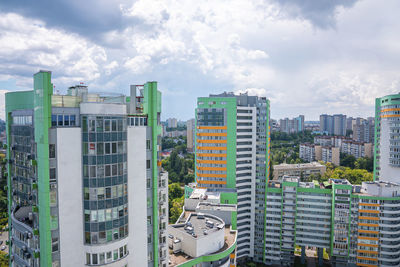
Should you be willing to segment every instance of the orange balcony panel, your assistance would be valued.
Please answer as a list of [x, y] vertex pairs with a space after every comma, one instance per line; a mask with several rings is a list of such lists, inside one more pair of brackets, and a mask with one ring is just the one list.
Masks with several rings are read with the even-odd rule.
[[200, 184], [226, 184], [226, 181], [213, 181], [201, 180], [196, 181]]
[[361, 250], [357, 250], [358, 253], [375, 254], [373, 255], [376, 255], [380, 253], [377, 251]]
[[235, 258], [235, 254], [233, 253], [229, 255], [231, 256], [230, 257], [231, 259]]
[[197, 163], [202, 164], [225, 164], [228, 162], [226, 161], [221, 161], [205, 160], [197, 160]]
[[363, 226], [374, 227], [379, 227], [379, 224], [364, 223], [358, 223], [359, 226]]
[[198, 150], [227, 150], [227, 147], [212, 147], [206, 146], [208, 147], [197, 147]]
[[198, 153], [197, 156], [200, 157], [227, 157], [227, 154], [224, 154], [220, 153], [222, 154], [212, 153]]
[[364, 260], [374, 261], [378, 261], [378, 259], [374, 258], [365, 257], [357, 256], [357, 259]]
[[197, 133], [198, 136], [227, 136], [227, 133]]
[[380, 112], [395, 111], [400, 111], [400, 108], [388, 108], [386, 109], [382, 109]]
[[381, 212], [378, 210], [359, 210], [359, 213], [376, 213], [377, 214]]
[[200, 177], [210, 177], [221, 178], [225, 178], [228, 176], [225, 174], [207, 174], [197, 173], [197, 176]]
[[228, 169], [225, 167], [197, 167], [198, 170], [203, 170], [208, 171], [206, 170], [213, 171], [225, 171]]
[[359, 216], [359, 219], [370, 220], [379, 220], [379, 217], [371, 217], [363, 216]]
[[379, 231], [364, 230], [360, 229], [359, 228], [358, 232], [361, 233], [377, 234], [379, 234]]
[[222, 143], [227, 143], [227, 140], [212, 140], [206, 139], [204, 140], [197, 140], [197, 143], [219, 143], [224, 144]]
[[227, 126], [197, 126], [198, 129], [202, 129], [213, 130], [226, 130], [227, 128]]

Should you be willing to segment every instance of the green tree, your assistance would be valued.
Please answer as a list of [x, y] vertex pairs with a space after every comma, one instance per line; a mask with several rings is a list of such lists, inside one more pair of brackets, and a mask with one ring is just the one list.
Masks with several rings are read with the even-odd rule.
[[352, 168], [356, 167], [354, 166], [356, 159], [353, 155], [349, 155], [341, 153], [340, 156], [340, 166], [348, 167]]
[[355, 161], [354, 166], [357, 169], [364, 169], [370, 172], [374, 171], [373, 170], [373, 160], [372, 158], [364, 157], [363, 158], [359, 158]]
[[183, 210], [182, 208], [184, 203], [184, 196], [180, 197], [182, 198], [177, 198], [172, 200], [172, 202], [169, 214], [169, 221], [170, 223], [174, 223], [177, 221]]
[[181, 187], [179, 183], [173, 183], [168, 185], [168, 195], [170, 199], [182, 198], [181, 197], [183, 196], [184, 192], [184, 191]]
[[7, 267], [9, 266], [8, 262], [9, 263], [8, 255], [5, 252], [1, 251], [0, 252], [0, 267]]

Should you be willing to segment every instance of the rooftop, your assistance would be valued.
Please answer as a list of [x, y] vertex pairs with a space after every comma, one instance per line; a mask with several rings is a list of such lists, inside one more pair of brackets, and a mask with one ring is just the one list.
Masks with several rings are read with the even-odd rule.
[[201, 202], [198, 204], [198, 208], [201, 210], [214, 210], [231, 211], [236, 211], [236, 205], [222, 204], [213, 203], [205, 202]]
[[309, 163], [305, 163], [295, 164], [291, 164], [283, 163], [278, 165], [274, 165], [274, 170], [288, 169], [297, 168], [304, 168], [319, 167], [323, 167], [326, 165], [323, 165], [318, 162], [313, 162]]
[[[169, 261], [170, 261], [169, 265], [170, 267], [177, 266], [188, 261], [194, 259], [182, 252], [174, 254], [170, 248], [169, 250]], [[229, 248], [235, 243], [236, 239], [236, 233], [238, 232], [230, 230], [230, 227], [225, 226], [224, 230], [225, 236], [225, 241], [223, 247], [219, 250], [212, 254], [216, 254], [224, 251]]]
[[225, 227], [224, 221], [215, 216], [207, 214], [197, 213], [191, 213], [185, 223], [173, 225], [171, 226], [192, 236], [194, 238], [200, 238], [205, 235], [221, 230]]

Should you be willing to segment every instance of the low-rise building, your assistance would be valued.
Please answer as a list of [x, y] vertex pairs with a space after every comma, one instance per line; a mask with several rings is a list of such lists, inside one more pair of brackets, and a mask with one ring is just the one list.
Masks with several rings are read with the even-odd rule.
[[185, 203], [184, 210], [176, 223], [168, 226], [168, 242], [170, 250], [169, 258], [170, 262], [169, 266], [227, 267], [236, 266], [236, 251], [237, 241], [236, 218], [236, 205], [232, 204], [220, 204], [220, 195], [209, 192], [205, 189], [193, 189], [190, 193], [190, 197], [185, 198]]
[[340, 149], [339, 147], [329, 146], [324, 146], [306, 143], [304, 144], [300, 144], [299, 151], [299, 157], [302, 159], [307, 162], [320, 161], [329, 162], [334, 164], [335, 165], [339, 166], [340, 164]]
[[326, 170], [326, 166], [321, 164], [317, 162], [310, 162], [312, 163], [291, 164], [281, 163], [283, 164], [275, 165], [273, 168], [273, 180], [281, 180], [285, 176], [297, 176], [302, 178], [302, 180], [308, 180], [311, 174], [316, 175], [322, 175], [324, 174]]

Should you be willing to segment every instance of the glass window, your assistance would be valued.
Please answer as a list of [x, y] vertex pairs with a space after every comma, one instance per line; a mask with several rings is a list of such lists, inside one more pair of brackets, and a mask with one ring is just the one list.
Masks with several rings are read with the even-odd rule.
[[49, 170], [50, 174], [50, 180], [56, 180], [56, 169], [54, 168], [50, 168], [50, 172]]
[[123, 254], [123, 247], [120, 247], [119, 250], [119, 255], [121, 259], [124, 255]]
[[110, 199], [111, 197], [111, 187], [108, 187], [104, 190], [106, 190], [106, 199]]
[[117, 168], [118, 165], [117, 164], [113, 164], [112, 167], [112, 175], [114, 176], [118, 175], [118, 166]]
[[88, 153], [88, 143], [84, 142], [83, 143], [83, 155], [87, 155]]
[[59, 115], [57, 116], [58, 118], [58, 126], [62, 126], [63, 124], [63, 115]]
[[70, 126], [75, 126], [76, 124], [76, 116], [74, 115], [70, 115]]
[[105, 154], [110, 154], [111, 152], [111, 144], [109, 143], [104, 143], [105, 147]]
[[[109, 231], [106, 231], [107, 238], [107, 242], [112, 241], [112, 230], [107, 230]], [[111, 259], [111, 253], [112, 252], [108, 252], [107, 255], [107, 259]], [[108, 256], [109, 254], [110, 256]]]
[[99, 256], [99, 262], [100, 264], [104, 264], [105, 262], [105, 254], [104, 253], [100, 253]]
[[104, 165], [97, 165], [97, 177], [102, 178], [100, 177], [104, 177]]
[[105, 219], [106, 221], [110, 221], [112, 218], [112, 210], [110, 209], [106, 209], [105, 212]]
[[90, 210], [85, 210], [85, 222], [90, 222]]
[[113, 220], [116, 219], [118, 219], [118, 209], [116, 206], [114, 209], [113, 207], [112, 214]]
[[86, 253], [86, 264], [89, 265], [91, 264], [91, 258], [89, 253]]
[[91, 213], [91, 222], [97, 222], [97, 211], [96, 210], [92, 210]]
[[100, 222], [104, 222], [105, 220], [105, 214], [104, 210], [98, 210], [98, 221]]
[[52, 237], [52, 252], [57, 252], [58, 250], [58, 238], [56, 237]]
[[92, 119], [90, 119], [89, 122], [89, 131], [91, 132], [95, 132], [96, 125], [96, 121]]
[[112, 198], [116, 198], [117, 196], [117, 186], [113, 186], [112, 189]]
[[113, 251], [113, 260], [118, 260], [118, 249], [117, 249]]
[[70, 121], [68, 120], [70, 120], [70, 116], [68, 115], [64, 115], [64, 124], [65, 126], [69, 126], [70, 125]]
[[88, 172], [89, 169], [87, 165], [84, 165], [83, 168], [83, 175], [85, 178], [89, 177], [89, 170]]
[[105, 120], [104, 123], [104, 128], [105, 132], [109, 132], [110, 130], [110, 120]]
[[51, 115], [51, 125], [53, 126], [57, 126], [57, 115]]
[[102, 143], [97, 143], [97, 155], [103, 155], [104, 153], [104, 144]]
[[96, 177], [96, 165], [92, 165], [94, 166], [90, 166], [90, 177], [92, 178]]
[[123, 131], [123, 123], [122, 119], [119, 119], [118, 122], [118, 131]]
[[152, 148], [150, 146], [151, 144], [150, 140], [146, 140], [146, 149], [149, 150]]
[[49, 158], [54, 158], [56, 157], [55, 144], [49, 144]]
[[104, 200], [104, 188], [98, 188], [97, 191], [98, 196], [98, 200]]
[[92, 254], [92, 264], [98, 264], [98, 259], [97, 254]]
[[148, 160], [147, 159], [146, 164], [147, 169], [150, 169], [151, 167], [151, 162], [152, 161]]
[[87, 125], [87, 118], [88, 117], [84, 116], [82, 118], [82, 124], [83, 132], [87, 132], [87, 128], [88, 130]]
[[112, 130], [113, 132], [117, 131], [117, 121], [116, 120], [112, 120]]
[[89, 200], [89, 188], [86, 188], [85, 186], [84, 191], [84, 198], [85, 200]]
[[99, 132], [103, 132], [103, 120], [100, 118], [99, 117], [96, 121], [96, 131]]
[[107, 177], [111, 176], [111, 165], [105, 165], [105, 176]]
[[90, 232], [85, 232], [85, 243], [90, 244], [91, 242], [90, 236]]
[[115, 154], [117, 153], [117, 144], [118, 143], [114, 142], [112, 144], [112, 153]]

